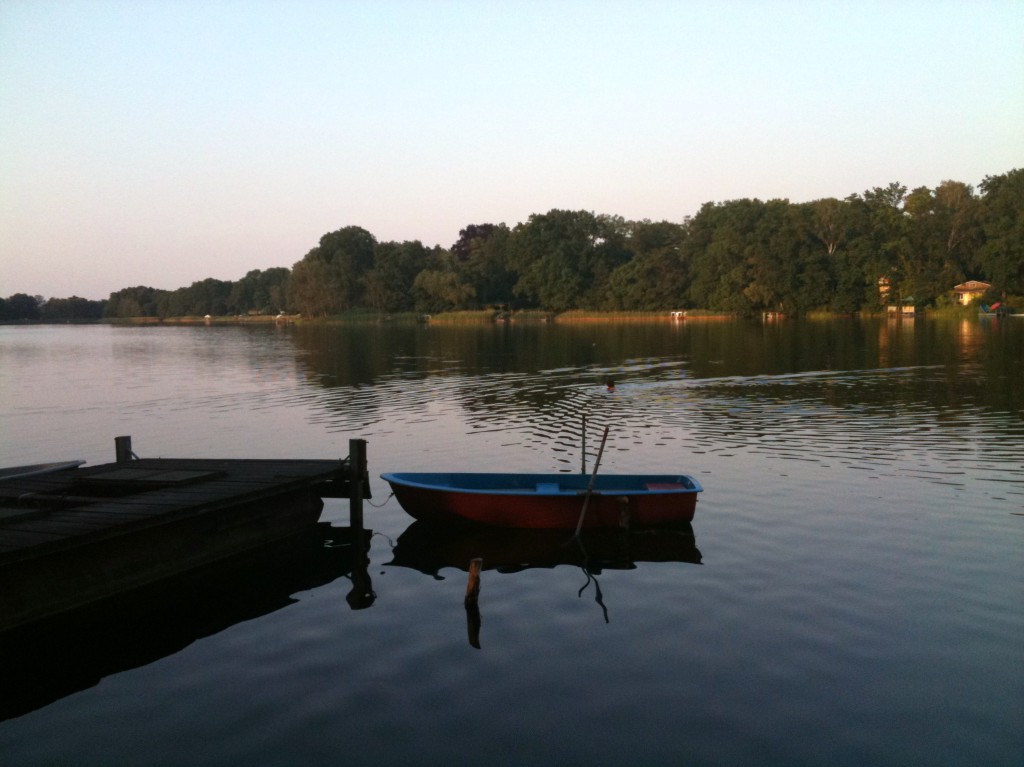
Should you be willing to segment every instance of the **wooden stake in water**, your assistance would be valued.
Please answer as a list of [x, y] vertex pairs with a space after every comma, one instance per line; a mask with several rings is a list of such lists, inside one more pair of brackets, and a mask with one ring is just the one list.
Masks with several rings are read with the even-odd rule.
[[478, 603], [480, 587], [480, 575], [482, 567], [482, 558], [474, 558], [469, 563], [467, 588], [465, 598], [465, 606]]
[[481, 649], [480, 638], [481, 619], [478, 602], [480, 586], [480, 574], [482, 567], [482, 558], [475, 558], [470, 561], [469, 570], [469, 576], [466, 594], [464, 602], [467, 615], [467, 624], [468, 638], [470, 645], [476, 649]]
[[578, 538], [583, 524], [587, 508], [593, 489], [608, 435], [609, 427], [605, 426], [598, 454], [595, 463], [594, 469], [589, 481], [583, 505], [574, 536]]

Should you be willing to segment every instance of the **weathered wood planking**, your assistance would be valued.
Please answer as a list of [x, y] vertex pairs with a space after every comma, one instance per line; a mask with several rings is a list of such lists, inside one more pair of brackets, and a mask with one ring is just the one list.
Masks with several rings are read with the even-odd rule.
[[135, 461], [72, 469], [47, 475], [0, 481], [0, 565], [7, 556], [38, 546], [78, 545], [95, 536], [122, 534], [153, 524], [162, 524], [226, 505], [250, 503], [306, 488], [320, 492], [332, 485], [344, 485], [347, 462], [334, 460], [166, 459], [148, 458]]
[[263, 544], [317, 521], [324, 497], [347, 497], [353, 476], [347, 460], [140, 459], [14, 479], [0, 479], [0, 630], [53, 612], [66, 610]]

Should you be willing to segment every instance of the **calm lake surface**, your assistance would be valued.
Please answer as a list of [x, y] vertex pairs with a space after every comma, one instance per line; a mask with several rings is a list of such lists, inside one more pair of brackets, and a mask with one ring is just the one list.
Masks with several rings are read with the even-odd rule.
[[[150, 765], [525, 765], [1014, 765], [1024, 757], [1024, 317], [993, 321], [875, 320], [548, 325], [308, 327], [0, 327], [0, 466], [66, 459], [111, 462], [115, 435], [130, 435], [139, 456], [329, 458], [346, 456], [350, 437], [367, 439], [374, 505], [365, 508], [373, 600], [360, 599], [347, 538], [348, 501], [329, 501], [316, 534], [250, 570], [211, 579], [181, 596], [154, 595], [141, 615], [104, 614], [8, 661], [33, 681], [13, 687], [0, 680], [0, 752], [3, 764]], [[611, 429], [600, 472], [685, 472], [704, 484], [691, 536], [640, 535], [584, 540], [584, 553], [544, 539], [424, 538], [377, 475], [391, 470], [580, 471], [583, 415], [591, 468], [603, 425]], [[465, 569], [475, 551], [484, 555], [479, 650], [468, 642]]]

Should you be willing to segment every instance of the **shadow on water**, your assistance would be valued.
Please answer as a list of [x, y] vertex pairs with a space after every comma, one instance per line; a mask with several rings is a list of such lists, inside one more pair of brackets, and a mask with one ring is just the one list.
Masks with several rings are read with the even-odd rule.
[[308, 530], [264, 548], [71, 613], [0, 634], [0, 721], [17, 717], [98, 684], [104, 677], [145, 665], [177, 653], [194, 642], [239, 624], [274, 612], [297, 602], [293, 595], [346, 577], [353, 583], [345, 599], [352, 610], [371, 607], [375, 598], [367, 569], [370, 531], [319, 523]]
[[667, 528], [649, 529], [601, 529], [584, 531], [577, 537], [567, 530], [549, 529], [503, 529], [476, 527], [457, 528], [436, 526], [417, 520], [400, 535], [393, 550], [393, 559], [387, 565], [413, 569], [442, 581], [441, 569], [453, 568], [470, 573], [466, 601], [467, 626], [470, 645], [480, 650], [481, 615], [478, 600], [480, 570], [492, 570], [506, 575], [533, 569], [552, 569], [559, 566], [579, 567], [586, 580], [576, 596], [580, 597], [592, 587], [606, 623], [610, 621], [597, 576], [605, 570], [634, 570], [640, 563], [671, 562], [702, 564], [702, 559], [691, 523], [680, 523]]

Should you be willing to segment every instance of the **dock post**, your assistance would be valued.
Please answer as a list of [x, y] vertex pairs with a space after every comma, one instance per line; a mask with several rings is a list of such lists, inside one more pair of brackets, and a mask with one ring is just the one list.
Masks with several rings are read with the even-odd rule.
[[131, 443], [131, 436], [119, 436], [115, 438], [115, 454], [117, 463], [128, 462], [132, 460], [133, 455]]
[[350, 526], [359, 530], [363, 530], [363, 515], [362, 511], [363, 489], [367, 476], [366, 440], [360, 439], [349, 439], [349, 488], [350, 510]]
[[352, 589], [345, 598], [353, 610], [369, 608], [374, 602], [376, 597], [368, 571], [369, 559], [368, 553], [369, 547], [365, 539], [362, 505], [365, 484], [368, 480], [366, 449], [366, 441], [362, 439], [349, 439], [349, 483], [350, 523], [356, 555], [352, 571]]

